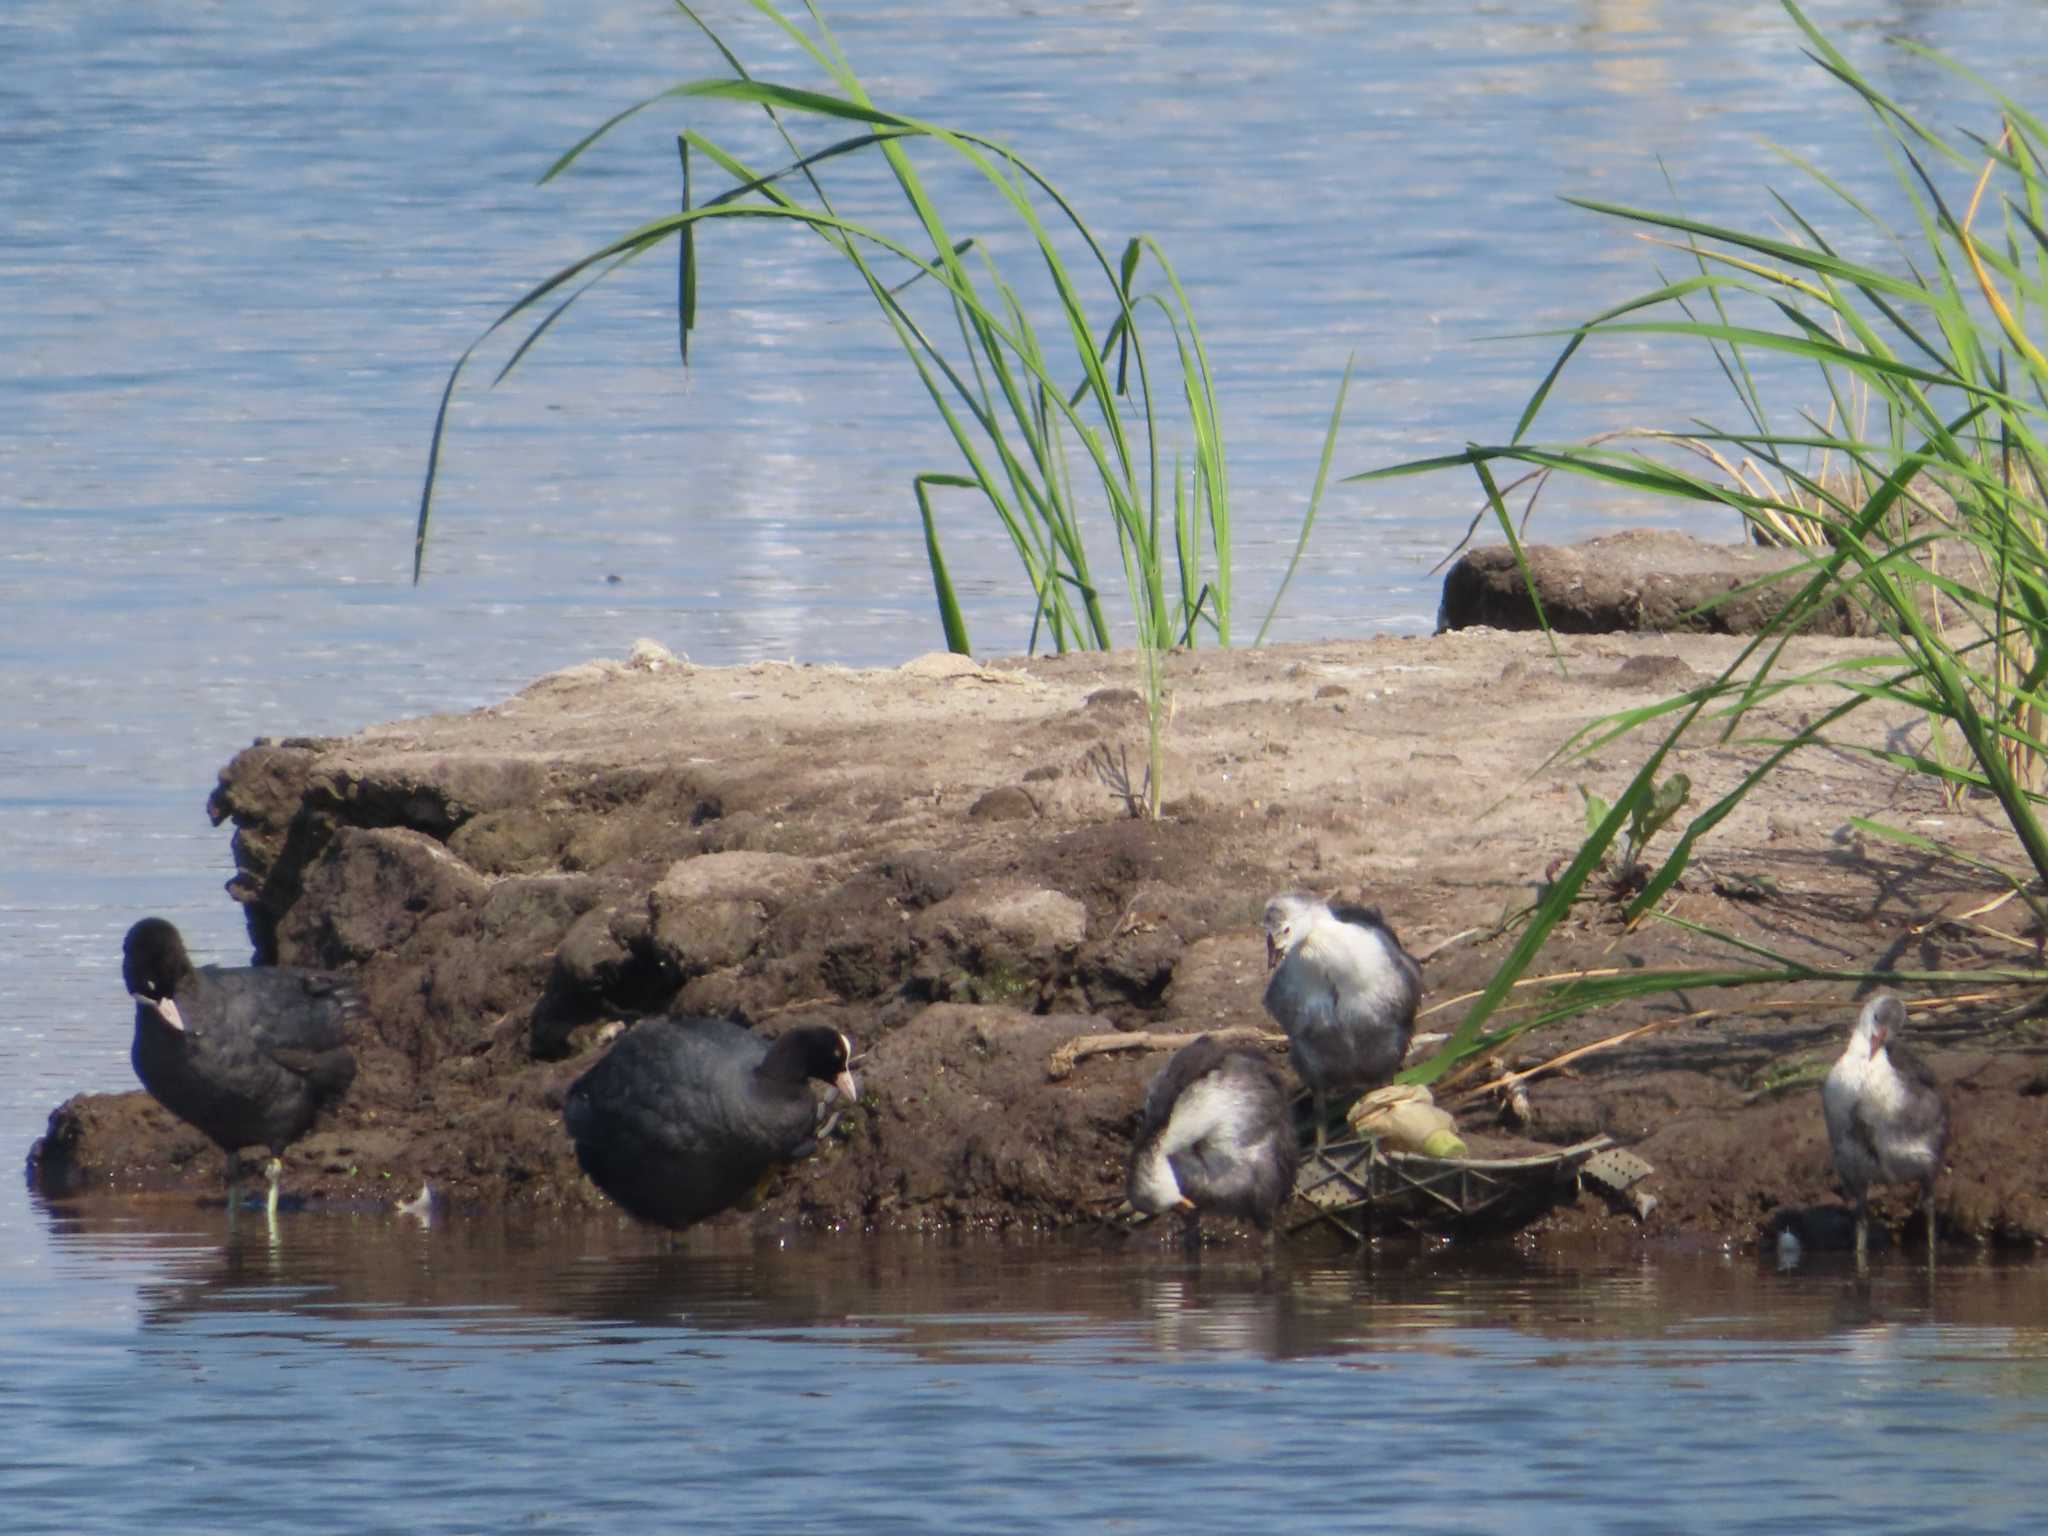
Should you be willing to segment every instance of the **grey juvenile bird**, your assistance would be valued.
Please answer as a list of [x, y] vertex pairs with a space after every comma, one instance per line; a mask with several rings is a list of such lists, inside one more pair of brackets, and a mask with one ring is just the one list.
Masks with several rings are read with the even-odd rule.
[[1421, 987], [1420, 970], [1376, 908], [1345, 905], [1333, 907], [1303, 892], [1289, 892], [1274, 896], [1266, 906], [1264, 922], [1271, 973], [1263, 1005], [1289, 1036], [1291, 1062], [1314, 1099], [1316, 1149], [1324, 1144], [1331, 1097], [1354, 1097], [1389, 1080], [1400, 1069], [1412, 1037]]
[[1859, 1268], [1867, 1261], [1868, 1194], [1871, 1184], [1918, 1183], [1922, 1190], [1930, 1263], [1934, 1254], [1934, 1188], [1948, 1140], [1948, 1110], [1929, 1068], [1898, 1037], [1907, 1015], [1898, 997], [1881, 993], [1866, 1002], [1846, 1047], [1823, 1083], [1822, 1104], [1837, 1173], [1856, 1205], [1855, 1245]]
[[1188, 1212], [1187, 1241], [1199, 1243], [1199, 1219], [1205, 1211], [1248, 1219], [1262, 1231], [1270, 1231], [1279, 1208], [1293, 1194], [1299, 1149], [1289, 1120], [1285, 1092], [1277, 1072], [1262, 1056], [1245, 1048], [1228, 1049], [1206, 1034], [1176, 1052], [1150, 1084], [1129, 1171], [1128, 1196], [1133, 1207], [1154, 1215], [1176, 1208]]

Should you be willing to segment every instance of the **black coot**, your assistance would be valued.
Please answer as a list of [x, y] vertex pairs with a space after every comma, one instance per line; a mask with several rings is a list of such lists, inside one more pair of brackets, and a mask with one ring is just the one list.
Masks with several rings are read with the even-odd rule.
[[123, 976], [136, 1005], [132, 1062], [138, 1077], [157, 1102], [213, 1140], [227, 1154], [230, 1204], [234, 1203], [238, 1150], [255, 1144], [270, 1148], [268, 1209], [275, 1214], [282, 1151], [308, 1131], [321, 1111], [345, 1094], [357, 1071], [347, 1038], [363, 1008], [361, 996], [347, 980], [333, 975], [282, 967], [194, 969], [176, 926], [159, 917], [137, 921], [124, 940]]
[[601, 1190], [639, 1219], [679, 1229], [741, 1201], [774, 1165], [802, 1158], [814, 1150], [823, 1107], [807, 1085], [813, 1080], [829, 1084], [850, 1103], [858, 1094], [849, 1066], [851, 1046], [844, 1034], [818, 1025], [793, 1029], [771, 1042], [734, 1023], [708, 1018], [653, 1018], [638, 1023], [570, 1087], [563, 1114], [583, 1170]]

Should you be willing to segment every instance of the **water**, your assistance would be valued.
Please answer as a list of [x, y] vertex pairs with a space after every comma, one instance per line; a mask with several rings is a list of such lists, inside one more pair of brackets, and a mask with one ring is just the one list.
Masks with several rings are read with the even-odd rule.
[[[202, 960], [245, 957], [225, 838], [201, 814], [217, 766], [255, 735], [313, 733], [491, 701], [541, 672], [653, 636], [705, 663], [775, 656], [885, 664], [939, 644], [908, 480], [949, 460], [898, 354], [813, 242], [767, 231], [707, 238], [703, 320], [687, 375], [676, 366], [666, 256], [593, 293], [504, 386], [458, 394], [428, 584], [406, 580], [424, 439], [449, 362], [525, 283], [674, 203], [674, 113], [646, 113], [560, 184], [533, 185], [550, 158], [616, 107], [711, 67], [669, 8], [653, 1], [134, 5], [10, 0], [0, 24], [0, 864], [0, 1144], [22, 1150], [65, 1094], [129, 1085], [118, 936], [143, 911], [179, 920]], [[654, 1253], [603, 1228], [510, 1233], [474, 1219], [421, 1235], [372, 1215], [290, 1219], [277, 1248], [209, 1212], [158, 1206], [74, 1221], [16, 1193], [0, 1195], [0, 1380], [13, 1458], [0, 1474], [11, 1528], [269, 1528], [281, 1506], [313, 1525], [479, 1529], [599, 1518], [565, 1490], [570, 1472], [609, 1470], [612, 1508], [676, 1513], [733, 1463], [783, 1468], [782, 1484], [726, 1493], [731, 1524], [1236, 1524], [1282, 1507], [1393, 1510], [1401, 1527], [1615, 1529], [1815, 1516], [1847, 1496], [1880, 1528], [1998, 1528], [2039, 1491], [2015, 1447], [2039, 1426], [2038, 1283], [2029, 1272], [1945, 1272], [1930, 1298], [1887, 1276], [1866, 1302], [1834, 1274], [1769, 1277], [1714, 1263], [1603, 1277], [1529, 1269], [1309, 1268], [1280, 1289], [1148, 1261], [851, 1243], [787, 1253]], [[1241, 622], [1258, 619], [1288, 557], [1339, 372], [1359, 356], [1338, 473], [1503, 435], [1555, 342], [1486, 340], [1571, 322], [1654, 280], [1641, 244], [1556, 200], [1562, 191], [1663, 207], [1662, 155], [1693, 213], [1760, 222], [1764, 184], [1799, 185], [1758, 141], [1774, 138], [1883, 201], [1862, 112], [1802, 61], [1776, 5], [1514, 0], [1487, 5], [1050, 3], [951, 8], [844, 0], [831, 15], [875, 96], [1017, 144], [1114, 240], [1143, 229], [1170, 251], [1202, 317], [1232, 448]], [[1284, 638], [1429, 627], [1437, 561], [1470, 515], [1471, 486], [1444, 478], [1335, 490], [1276, 632]], [[1942, 72], [1881, 43], [1893, 31], [1953, 52], [2038, 104], [2048, 56], [2033, 0], [1826, 0], [1810, 10], [1881, 85], [1936, 122], [1989, 126]], [[1724, 406], [1715, 381], [1646, 350], [1569, 377], [1550, 430], [1563, 434]], [[981, 650], [1021, 649], [1027, 625], [1001, 538], [954, 505], [947, 551]], [[805, 79], [795, 53], [727, 4], [710, 10], [764, 74]], [[1628, 509], [1552, 497], [1539, 527], [1557, 537], [1609, 526]], [[706, 124], [766, 160], [759, 133], [730, 116]]]
[[1881, 1270], [1870, 1285], [1839, 1271], [1783, 1276], [1723, 1257], [1568, 1267], [1399, 1252], [1360, 1262], [1306, 1254], [1263, 1274], [1257, 1263], [1139, 1255], [1087, 1241], [822, 1240], [775, 1248], [700, 1237], [678, 1250], [607, 1224], [565, 1228], [476, 1220], [425, 1230], [383, 1216], [286, 1217], [274, 1244], [255, 1220], [224, 1237], [219, 1215], [155, 1211], [58, 1218], [50, 1263], [65, 1297], [55, 1316], [8, 1318], [16, 1364], [0, 1387], [12, 1431], [0, 1485], [15, 1531], [154, 1528], [466, 1531], [668, 1521], [721, 1530], [1240, 1530], [1256, 1519], [1411, 1530], [2032, 1529], [2048, 1477], [2035, 1450], [2048, 1421], [2048, 1334], [2038, 1327], [2048, 1276], [2040, 1267]]

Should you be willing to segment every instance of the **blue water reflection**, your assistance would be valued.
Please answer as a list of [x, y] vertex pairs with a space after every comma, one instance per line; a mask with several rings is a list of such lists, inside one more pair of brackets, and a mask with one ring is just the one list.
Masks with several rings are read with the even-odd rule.
[[677, 1248], [614, 1223], [527, 1226], [459, 1216], [428, 1230], [381, 1215], [287, 1215], [274, 1242], [256, 1221], [223, 1235], [221, 1212], [163, 1206], [142, 1215], [99, 1209], [55, 1217], [52, 1259], [68, 1300], [16, 1338], [22, 1366], [0, 1390], [18, 1450], [0, 1491], [39, 1530], [185, 1525], [458, 1530], [664, 1516], [741, 1531], [829, 1523], [859, 1529], [1227, 1528], [1273, 1519], [1419, 1530], [1672, 1530], [1734, 1525], [1921, 1530], [1961, 1517], [1971, 1530], [2023, 1529], [2048, 1482], [2031, 1450], [2048, 1416], [2048, 1335], [2035, 1325], [2047, 1280], [2037, 1267], [1880, 1268], [1867, 1285], [1840, 1267], [1790, 1280], [1750, 1261], [1666, 1256], [1657, 1263], [1536, 1265], [1507, 1254], [1184, 1261], [1123, 1253], [1090, 1240], [796, 1242], [758, 1246], [706, 1233]]

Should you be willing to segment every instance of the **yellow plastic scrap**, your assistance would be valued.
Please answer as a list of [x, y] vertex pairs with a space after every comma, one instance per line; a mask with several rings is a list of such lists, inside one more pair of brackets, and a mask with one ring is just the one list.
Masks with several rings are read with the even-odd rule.
[[1397, 1084], [1377, 1089], [1352, 1104], [1346, 1118], [1359, 1135], [1375, 1137], [1387, 1148], [1439, 1158], [1461, 1158], [1469, 1151], [1457, 1132], [1451, 1114], [1436, 1105], [1428, 1088], [1419, 1085]]

